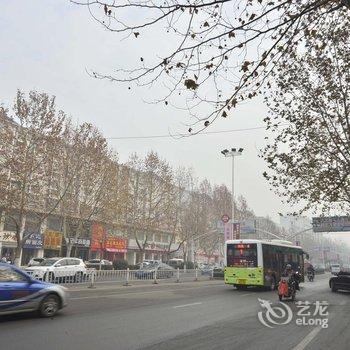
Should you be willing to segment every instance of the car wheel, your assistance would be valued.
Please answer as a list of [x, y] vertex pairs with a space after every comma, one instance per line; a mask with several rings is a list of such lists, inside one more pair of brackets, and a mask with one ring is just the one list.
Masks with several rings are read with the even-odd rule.
[[56, 315], [60, 307], [60, 300], [58, 296], [53, 294], [50, 294], [44, 298], [40, 305], [39, 312], [41, 317], [52, 317]]
[[335, 283], [332, 281], [330, 284], [330, 285], [332, 292], [337, 292], [337, 289]]

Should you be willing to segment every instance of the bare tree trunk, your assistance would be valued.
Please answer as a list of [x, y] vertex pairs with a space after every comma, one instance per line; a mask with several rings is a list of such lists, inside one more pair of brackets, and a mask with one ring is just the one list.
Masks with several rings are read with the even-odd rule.
[[14, 263], [16, 266], [20, 266], [22, 261], [23, 247], [25, 240], [23, 239], [24, 235], [25, 226], [26, 222], [26, 217], [24, 214], [21, 218], [21, 222], [19, 232], [17, 232], [17, 246], [15, 252], [15, 256]]

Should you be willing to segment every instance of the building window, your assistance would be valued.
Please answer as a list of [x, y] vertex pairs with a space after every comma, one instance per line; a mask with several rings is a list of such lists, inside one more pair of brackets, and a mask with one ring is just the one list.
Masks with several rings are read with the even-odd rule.
[[139, 233], [141, 232], [137, 233], [137, 239], [140, 241], [144, 241], [144, 233]]
[[47, 219], [47, 229], [55, 231], [61, 231], [62, 224], [61, 219], [61, 218], [54, 216], [49, 216]]
[[5, 220], [4, 227], [4, 231], [17, 231], [17, 227], [20, 228], [19, 215], [15, 214], [9, 214], [11, 215], [6, 215]]
[[162, 242], [165, 243], [169, 243], [169, 235], [165, 234], [163, 234], [162, 237]]

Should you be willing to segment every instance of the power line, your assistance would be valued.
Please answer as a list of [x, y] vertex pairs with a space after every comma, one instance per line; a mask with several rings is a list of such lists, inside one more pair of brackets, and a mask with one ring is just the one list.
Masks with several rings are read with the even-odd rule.
[[260, 127], [256, 127], [237, 129], [226, 130], [214, 131], [201, 132], [201, 133], [191, 135], [190, 133], [186, 134], [177, 134], [173, 135], [167, 134], [159, 135], [137, 136], [129, 136], [111, 137], [107, 137], [106, 139], [110, 140], [114, 140], [135, 139], [146, 139], [165, 138], [186, 137], [196, 136], [200, 135], [217, 134], [226, 133], [239, 132], [257, 130], [262, 129], [266, 129], [265, 125]]

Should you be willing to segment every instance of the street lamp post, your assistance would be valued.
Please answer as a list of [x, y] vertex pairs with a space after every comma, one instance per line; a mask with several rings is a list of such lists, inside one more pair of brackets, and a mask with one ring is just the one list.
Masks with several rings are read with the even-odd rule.
[[243, 151], [243, 148], [239, 148], [238, 150], [235, 148], [231, 148], [231, 150], [225, 149], [220, 152], [223, 154], [227, 159], [227, 157], [231, 157], [232, 159], [232, 185], [231, 189], [232, 193], [231, 204], [232, 211], [231, 216], [232, 228], [232, 232], [233, 232], [235, 217], [235, 205], [234, 198], [235, 194], [234, 189], [234, 160], [236, 156], [241, 156]]

